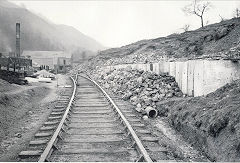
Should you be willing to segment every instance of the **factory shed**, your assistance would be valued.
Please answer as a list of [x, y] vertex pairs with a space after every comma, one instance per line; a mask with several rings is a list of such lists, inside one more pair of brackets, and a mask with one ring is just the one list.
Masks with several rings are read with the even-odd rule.
[[71, 65], [71, 58], [61, 57], [60, 56], [57, 60], [57, 64], [55, 66], [54, 64], [54, 69], [56, 73], [66, 73], [69, 67], [70, 69]]
[[57, 73], [59, 72], [64, 73], [66, 72], [66, 67], [69, 67], [67, 66], [72, 64], [70, 63], [71, 59], [67, 57], [71, 55], [67, 53], [62, 51], [23, 51], [22, 57], [23, 56], [30, 57], [34, 63], [40, 66], [41, 68], [39, 69], [47, 69], [54, 70], [56, 74]]

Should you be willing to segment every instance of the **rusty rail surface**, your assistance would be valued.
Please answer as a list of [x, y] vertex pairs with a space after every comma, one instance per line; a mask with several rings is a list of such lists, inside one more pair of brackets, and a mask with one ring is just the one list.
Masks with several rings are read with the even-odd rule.
[[[143, 158], [145, 161], [146, 162], [153, 162], [148, 153], [144, 147], [141, 141], [138, 137], [136, 133], [133, 129], [132, 127], [121, 111], [112, 99], [106, 92], [98, 83], [93, 80], [87, 75], [89, 77], [87, 77], [80, 75], [78, 75], [85, 78], [89, 80], [95, 84], [102, 92], [111, 104], [115, 109], [120, 116], [122, 120], [126, 126], [133, 139], [134, 142], [136, 143], [138, 151], [141, 155], [140, 157], [143, 157]], [[140, 159], [142, 158], [138, 158]]]
[[61, 131], [65, 121], [69, 112], [73, 101], [75, 96], [76, 90], [77, 75], [76, 74], [75, 80], [71, 77], [70, 77], [72, 80], [74, 87], [72, 96], [70, 100], [67, 108], [58, 126], [50, 140], [47, 145], [47, 146], [41, 155], [38, 161], [39, 162], [43, 162], [47, 161], [47, 159], [51, 154], [53, 150], [53, 146], [54, 147], [56, 142], [58, 139], [60, 132]]

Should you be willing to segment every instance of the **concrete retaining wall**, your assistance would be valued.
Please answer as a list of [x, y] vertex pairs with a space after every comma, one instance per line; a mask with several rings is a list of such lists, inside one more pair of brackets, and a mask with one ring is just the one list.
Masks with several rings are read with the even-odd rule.
[[130, 64], [111, 66], [106, 66], [106, 70], [125, 68], [125, 67], [130, 66], [133, 68], [140, 69], [146, 71], [152, 71], [158, 74], [161, 73], [167, 73], [172, 76], [174, 76], [179, 86], [183, 93], [192, 96], [198, 96], [205, 95], [232, 81], [240, 78], [240, 62], [234, 62], [227, 60], [188, 60], [190, 61], [178, 62], [172, 62], [162, 61], [157, 63], [145, 64]]

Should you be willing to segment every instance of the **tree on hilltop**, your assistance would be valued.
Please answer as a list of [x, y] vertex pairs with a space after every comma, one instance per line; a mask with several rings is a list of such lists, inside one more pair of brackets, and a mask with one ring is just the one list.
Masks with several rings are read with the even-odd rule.
[[191, 4], [187, 5], [182, 9], [184, 13], [190, 15], [194, 15], [200, 18], [201, 22], [201, 26], [204, 27], [204, 15], [211, 7], [211, 6], [210, 2], [204, 2], [200, 0], [193, 0], [193, 2]]
[[236, 8], [234, 12], [234, 16], [235, 18], [239, 18], [240, 16], [240, 9]]

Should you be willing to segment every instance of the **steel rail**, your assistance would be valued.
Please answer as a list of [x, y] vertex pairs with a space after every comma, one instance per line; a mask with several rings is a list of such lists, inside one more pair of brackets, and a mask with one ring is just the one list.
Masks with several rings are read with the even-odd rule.
[[134, 140], [138, 148], [140, 153], [141, 153], [143, 157], [146, 162], [153, 162], [148, 153], [142, 144], [141, 140], [138, 137], [136, 133], [133, 129], [129, 122], [128, 121], [122, 113], [121, 111], [112, 99], [101, 86], [87, 75], [89, 77], [87, 77], [80, 75], [78, 75], [85, 78], [89, 80], [95, 84], [103, 93], [108, 99], [110, 103], [111, 103], [118, 113], [122, 119], [128, 129]]
[[53, 147], [62, 128], [64, 123], [71, 108], [71, 106], [75, 96], [76, 90], [77, 75], [76, 74], [76, 78], [75, 80], [71, 77], [70, 77], [72, 80], [74, 87], [73, 93], [66, 110], [58, 126], [50, 140], [47, 145], [45, 149], [41, 155], [38, 161], [39, 162], [45, 162], [49, 155], [51, 154], [52, 150]]

